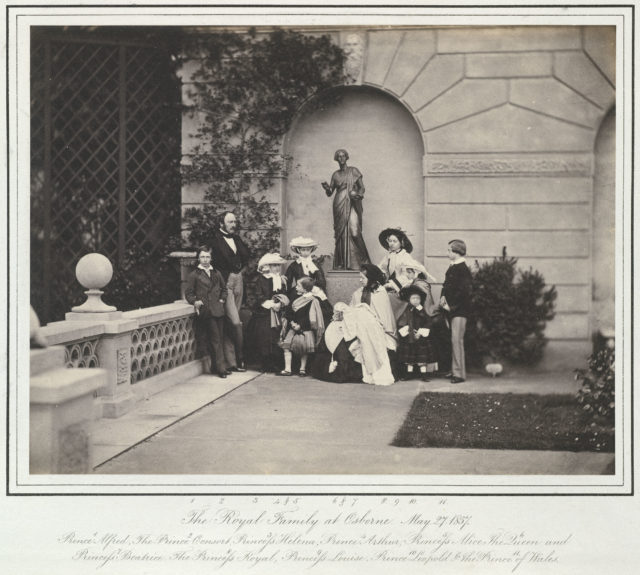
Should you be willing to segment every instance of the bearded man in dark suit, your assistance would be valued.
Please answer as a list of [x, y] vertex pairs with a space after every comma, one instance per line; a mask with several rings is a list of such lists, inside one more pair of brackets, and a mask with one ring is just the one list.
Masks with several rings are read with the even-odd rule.
[[215, 230], [210, 240], [214, 265], [221, 273], [226, 283], [228, 292], [225, 304], [225, 330], [224, 355], [227, 368], [233, 371], [245, 371], [244, 358], [243, 328], [239, 313], [244, 294], [243, 274], [250, 258], [250, 251], [246, 245], [237, 233], [238, 225], [237, 218], [233, 212], [227, 211], [221, 215], [219, 222], [219, 228]]

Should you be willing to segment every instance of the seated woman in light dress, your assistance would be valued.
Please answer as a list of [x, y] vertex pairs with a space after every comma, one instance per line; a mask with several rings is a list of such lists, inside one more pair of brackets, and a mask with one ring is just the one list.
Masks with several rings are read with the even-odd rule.
[[[334, 319], [328, 326], [313, 365], [312, 374], [320, 379], [342, 383], [360, 381], [376, 385], [392, 385], [395, 380], [391, 367], [390, 354], [395, 354], [396, 344], [395, 322], [386, 291], [382, 286], [385, 278], [380, 269], [371, 264], [365, 264], [360, 274], [361, 287], [354, 292], [349, 306], [341, 302], [334, 305]], [[355, 368], [359, 365], [360, 373]]]
[[[385, 276], [377, 266], [370, 264], [361, 265], [360, 279], [361, 286], [353, 293], [350, 304], [351, 308], [357, 312], [356, 317], [359, 329], [366, 325], [375, 331], [370, 337], [377, 337], [379, 331], [371, 325], [369, 314], [373, 315], [382, 328], [384, 343], [387, 351], [386, 358], [381, 358], [370, 366], [363, 362], [363, 382], [383, 385], [387, 385], [394, 382], [395, 378], [392, 372], [392, 366], [395, 362], [395, 352], [397, 344], [396, 323], [388, 295], [383, 285], [385, 281]], [[369, 367], [376, 367], [376, 372], [368, 371]], [[364, 333], [362, 337], [368, 337]], [[364, 313], [363, 309], [369, 313]]]
[[391, 350], [396, 350], [396, 323], [388, 295], [386, 289], [383, 287], [385, 282], [385, 276], [378, 267], [372, 264], [366, 264], [361, 267], [359, 279], [361, 286], [353, 294], [350, 302], [350, 306], [354, 307], [361, 303], [369, 305], [383, 326], [388, 349]]

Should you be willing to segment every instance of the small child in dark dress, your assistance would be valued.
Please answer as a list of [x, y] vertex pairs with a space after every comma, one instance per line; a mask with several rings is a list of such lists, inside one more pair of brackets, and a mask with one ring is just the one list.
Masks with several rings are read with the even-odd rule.
[[427, 371], [427, 367], [433, 367], [437, 361], [435, 350], [429, 337], [432, 319], [427, 313], [424, 307], [426, 293], [414, 284], [401, 289], [401, 297], [410, 303], [397, 321], [399, 338], [398, 351], [398, 361], [405, 365], [406, 374], [402, 379], [408, 380], [412, 377], [415, 364], [419, 367], [422, 380], [426, 382], [430, 381]]

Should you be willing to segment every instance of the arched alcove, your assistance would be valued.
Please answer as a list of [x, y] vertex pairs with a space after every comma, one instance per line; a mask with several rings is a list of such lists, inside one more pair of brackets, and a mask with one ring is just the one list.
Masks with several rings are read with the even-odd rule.
[[300, 112], [285, 142], [285, 151], [291, 158], [290, 171], [286, 182], [283, 206], [283, 242], [298, 235], [312, 236], [319, 241], [318, 254], [333, 255], [334, 247], [332, 205], [333, 199], [327, 197], [321, 185], [324, 180], [328, 182], [338, 165], [333, 159], [335, 150], [345, 148], [351, 156], [347, 164], [356, 167], [362, 172], [366, 190], [363, 205], [363, 234], [372, 261], [377, 264], [385, 253], [377, 240], [380, 230], [390, 226], [399, 226], [408, 231], [414, 247], [414, 255], [422, 262], [424, 255], [424, 190], [422, 166], [423, 144], [420, 132], [411, 114], [392, 96], [374, 88], [350, 86], [338, 88], [307, 103]]
[[593, 289], [592, 328], [594, 332], [605, 329], [613, 329], [615, 312], [615, 145], [615, 107], [605, 117], [597, 134], [594, 153], [594, 172], [592, 261], [593, 267]]

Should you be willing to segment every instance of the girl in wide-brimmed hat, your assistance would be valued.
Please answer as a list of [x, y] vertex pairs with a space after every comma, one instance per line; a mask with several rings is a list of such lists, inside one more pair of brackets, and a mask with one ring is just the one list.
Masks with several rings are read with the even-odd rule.
[[438, 311], [439, 307], [434, 301], [431, 290], [431, 283], [438, 281], [426, 270], [425, 266], [410, 256], [399, 266], [401, 275], [409, 280], [409, 283], [402, 287], [398, 295], [403, 304], [400, 313], [403, 312], [408, 304], [407, 298], [402, 297], [402, 293], [405, 288], [412, 285], [418, 285], [426, 295], [426, 299], [424, 305], [429, 316], [432, 315]]
[[284, 310], [290, 301], [287, 295], [288, 289], [286, 278], [280, 273], [282, 264], [286, 262], [278, 253], [266, 253], [259, 261], [257, 267], [260, 274], [256, 283], [257, 292], [256, 297], [256, 302], [248, 328], [251, 341], [251, 347], [260, 363], [263, 371], [272, 372], [280, 371], [282, 365], [282, 351], [278, 345], [282, 328], [282, 318]]
[[437, 358], [430, 337], [430, 331], [432, 320], [424, 306], [427, 294], [419, 285], [411, 285], [401, 289], [401, 297], [406, 300], [409, 304], [398, 320], [398, 361], [404, 365], [405, 371], [403, 379], [410, 379], [413, 374], [414, 366], [418, 365], [423, 381], [430, 381], [427, 373], [437, 370]]
[[386, 282], [384, 286], [388, 293], [394, 316], [397, 319], [404, 309], [405, 305], [399, 297], [399, 292], [402, 287], [411, 283], [411, 280], [403, 274], [403, 264], [409, 261], [414, 261], [409, 254], [413, 251], [413, 247], [405, 232], [398, 228], [388, 228], [379, 233], [379, 242], [387, 251], [387, 253], [380, 262], [378, 267], [386, 274]]

